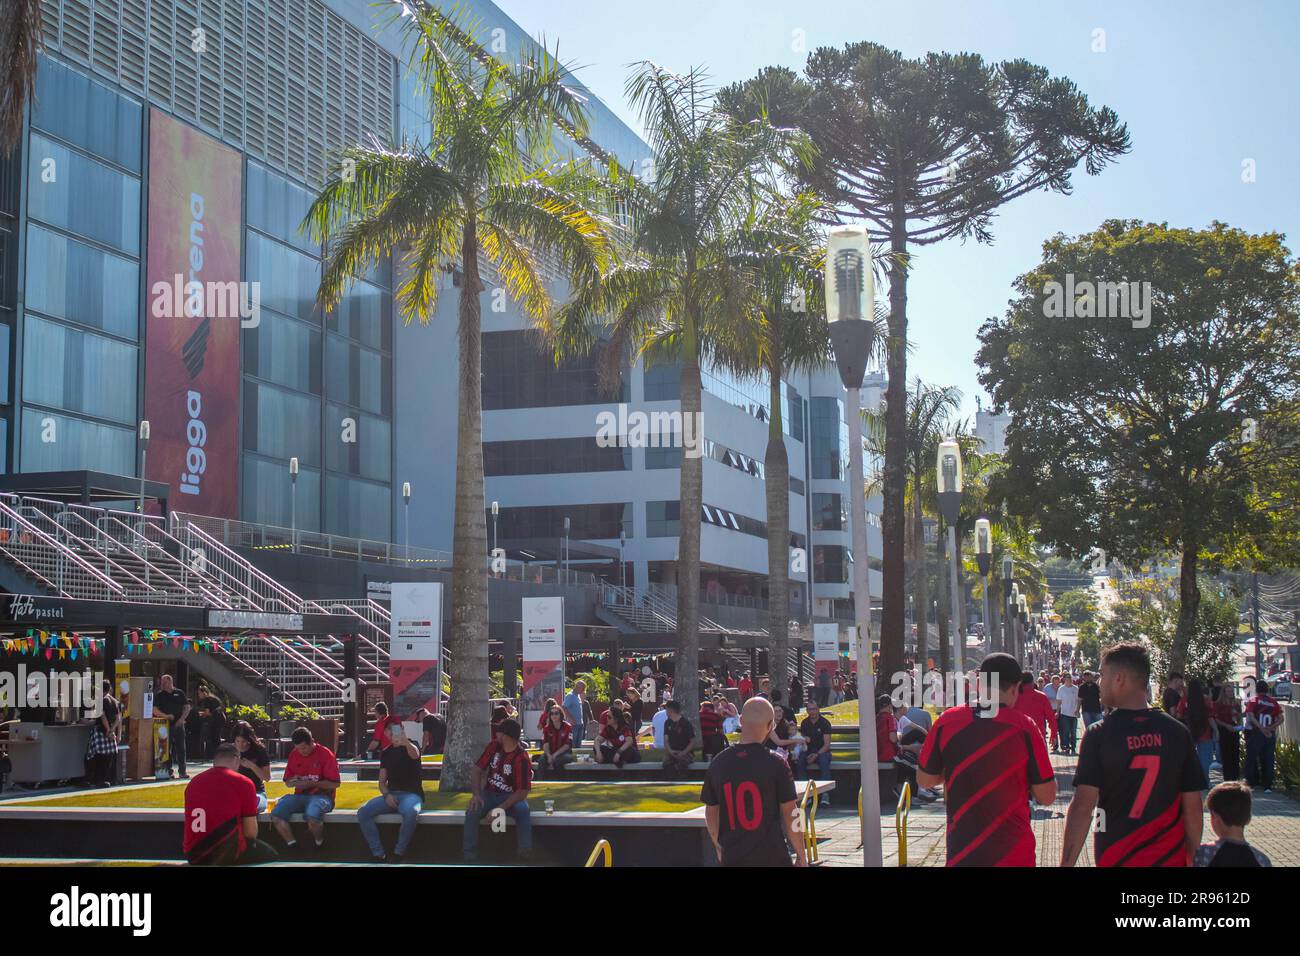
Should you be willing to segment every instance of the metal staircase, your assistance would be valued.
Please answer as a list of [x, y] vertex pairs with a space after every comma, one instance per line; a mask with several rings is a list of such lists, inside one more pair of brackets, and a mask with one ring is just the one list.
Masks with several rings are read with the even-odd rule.
[[[609, 584], [602, 584], [598, 606], [608, 621], [626, 632], [653, 633], [675, 632], [677, 628], [676, 609], [675, 603], [652, 589], [638, 589]], [[768, 631], [764, 628], [743, 629], [728, 627], [702, 615], [699, 619], [699, 630], [702, 633], [767, 637]]]

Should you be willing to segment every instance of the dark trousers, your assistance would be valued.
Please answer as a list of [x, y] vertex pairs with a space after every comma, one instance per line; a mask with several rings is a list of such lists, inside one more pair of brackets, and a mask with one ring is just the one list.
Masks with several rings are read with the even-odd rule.
[[169, 753], [168, 768], [176, 768], [178, 773], [184, 775], [186, 771], [186, 763], [187, 747], [186, 732], [188, 728], [188, 724], [178, 732], [173, 722], [169, 738]]
[[1240, 732], [1233, 730], [1224, 730], [1220, 727], [1219, 743], [1218, 743], [1223, 780], [1227, 781], [1240, 779], [1241, 771]]
[[87, 763], [88, 777], [93, 782], [108, 784], [114, 783], [114, 773], [117, 756], [113, 755], [95, 755], [88, 758]]
[[252, 865], [273, 862], [279, 859], [279, 854], [269, 844], [257, 839], [247, 841], [243, 853], [237, 853], [237, 840], [231, 839], [218, 850], [201, 861], [191, 861], [191, 865], [214, 866], [229, 866]]
[[1077, 717], [1062, 714], [1058, 714], [1057, 719], [1060, 744], [1061, 749], [1071, 753], [1075, 752], [1077, 748]]
[[1246, 758], [1245, 775], [1246, 783], [1252, 787], [1262, 786], [1267, 789], [1272, 787], [1274, 781], [1276, 737], [1266, 735], [1261, 732], [1252, 730], [1247, 732], [1246, 741]]

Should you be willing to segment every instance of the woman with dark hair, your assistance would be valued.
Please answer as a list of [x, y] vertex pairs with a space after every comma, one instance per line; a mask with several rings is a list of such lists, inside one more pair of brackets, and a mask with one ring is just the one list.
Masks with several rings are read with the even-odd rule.
[[1213, 758], [1215, 725], [1211, 717], [1211, 703], [1205, 683], [1201, 679], [1194, 678], [1188, 682], [1185, 695], [1178, 706], [1178, 717], [1186, 723], [1194, 741], [1197, 757], [1202, 769], [1205, 782], [1205, 789], [1209, 787], [1210, 766]]
[[1240, 729], [1242, 718], [1240, 705], [1236, 698], [1233, 687], [1221, 678], [1214, 678], [1211, 691], [1211, 711], [1217, 734], [1217, 751], [1224, 781], [1235, 781], [1241, 777], [1240, 750]]
[[112, 683], [104, 679], [102, 683], [102, 693], [100, 714], [93, 723], [86, 757], [88, 782], [98, 786], [110, 786], [113, 782], [115, 765], [117, 757], [120, 728], [120, 705], [112, 695]]
[[249, 779], [254, 785], [256, 789], [259, 813], [264, 812], [267, 806], [265, 784], [269, 781], [271, 761], [268, 752], [251, 725], [245, 721], [238, 721], [234, 733], [234, 744], [239, 753], [238, 772]]
[[788, 698], [789, 708], [792, 716], [797, 716], [798, 712], [804, 708], [804, 691], [802, 683], [797, 674], [791, 676], [789, 683], [789, 694]]
[[552, 697], [548, 697], [545, 701], [539, 717], [537, 727], [539, 736], [544, 735], [550, 718], [550, 713], [557, 705], [557, 701]]

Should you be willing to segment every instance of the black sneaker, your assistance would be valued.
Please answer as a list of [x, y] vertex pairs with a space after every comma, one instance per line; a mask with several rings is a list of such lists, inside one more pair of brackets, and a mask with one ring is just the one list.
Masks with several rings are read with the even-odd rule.
[[387, 855], [386, 860], [387, 863], [393, 865], [400, 865], [406, 863], [406, 858], [404, 854], [391, 853]]

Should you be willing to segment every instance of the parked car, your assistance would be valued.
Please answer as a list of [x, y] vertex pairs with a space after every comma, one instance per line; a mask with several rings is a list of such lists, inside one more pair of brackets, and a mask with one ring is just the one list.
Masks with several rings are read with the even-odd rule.
[[1296, 676], [1295, 672], [1280, 672], [1269, 679], [1273, 687], [1272, 696], [1279, 699], [1294, 700], [1293, 693], [1293, 686]]

